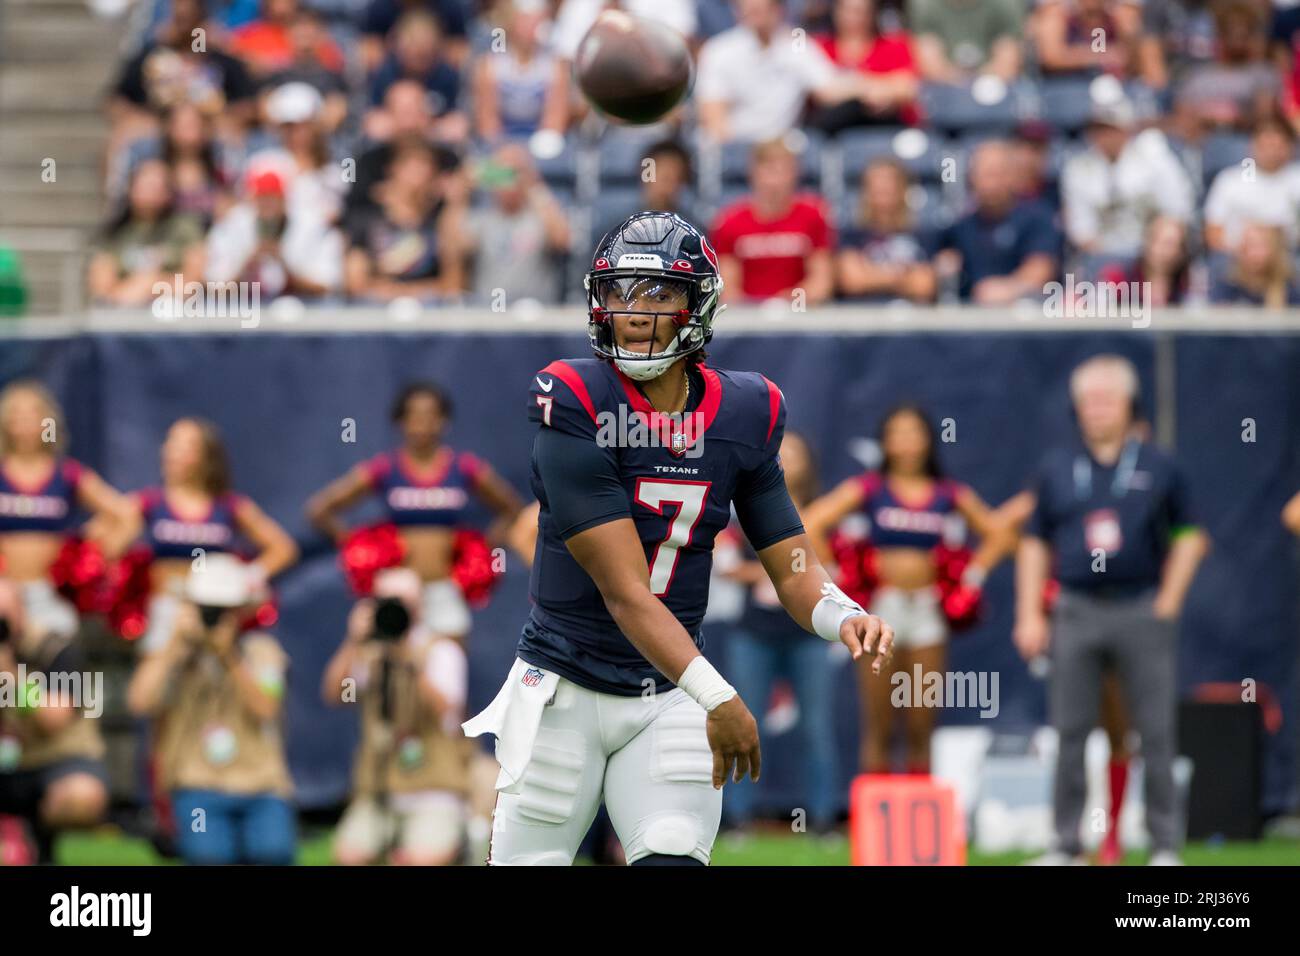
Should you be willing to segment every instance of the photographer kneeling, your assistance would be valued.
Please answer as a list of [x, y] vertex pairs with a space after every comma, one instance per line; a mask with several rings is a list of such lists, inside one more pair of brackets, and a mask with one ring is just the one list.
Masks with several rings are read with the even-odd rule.
[[373, 598], [360, 601], [349, 618], [347, 635], [326, 669], [321, 693], [331, 706], [361, 702], [361, 740], [354, 766], [354, 795], [335, 836], [335, 858], [344, 865], [361, 865], [384, 860], [407, 865], [449, 865], [457, 862], [463, 839], [469, 755], [461, 729], [467, 684], [467, 659], [458, 641], [429, 631], [415, 622], [420, 604], [421, 582], [413, 570], [398, 567], [377, 574]]
[[142, 659], [128, 689], [128, 704], [134, 715], [159, 717], [158, 768], [161, 786], [171, 793], [180, 857], [190, 864], [291, 864], [295, 853], [295, 815], [289, 800], [292, 791], [280, 721], [288, 659], [280, 644], [266, 632], [240, 632], [242, 617], [257, 600], [247, 567], [232, 555], [208, 554], [202, 570], [191, 570], [172, 636], [164, 647]]
[[104, 746], [94, 719], [103, 709], [102, 684], [87, 672], [72, 638], [39, 627], [26, 616], [19, 586], [8, 580], [0, 580], [0, 814], [13, 814], [27, 821], [36, 840], [36, 862], [52, 862], [54, 835], [60, 830], [93, 826], [103, 818], [108, 804], [107, 778], [103, 763]]

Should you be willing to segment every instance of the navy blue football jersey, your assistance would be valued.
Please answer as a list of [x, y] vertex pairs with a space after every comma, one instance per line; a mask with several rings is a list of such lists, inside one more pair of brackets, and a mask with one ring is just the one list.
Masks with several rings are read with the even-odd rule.
[[[758, 550], [804, 530], [786, 491], [778, 453], [784, 430], [785, 404], [779, 389], [762, 375], [697, 366], [691, 373], [695, 393], [686, 413], [676, 418], [656, 413], [634, 382], [605, 360], [588, 358], [553, 362], [532, 379], [528, 414], [538, 427], [532, 458], [532, 488], [540, 504], [538, 536], [530, 586], [533, 607], [519, 644], [518, 657], [599, 692], [629, 696], [643, 693], [651, 680], [659, 691], [673, 687], [620, 632], [593, 580], [568, 551], [564, 539], [603, 521], [628, 516], [634, 521], [645, 551], [652, 589], [702, 649], [701, 623], [707, 606], [714, 537], [728, 525], [734, 500], [742, 525]], [[594, 517], [575, 525], [572, 514], [593, 514], [592, 500], [599, 496], [586, 477], [594, 471], [603, 473], [606, 484]], [[566, 460], [584, 459], [570, 477], [547, 459], [558, 441]], [[581, 502], [566, 501], [572, 495], [588, 496]], [[776, 507], [768, 506], [772, 495], [780, 496]], [[553, 487], [547, 486], [543, 475], [551, 473]]]

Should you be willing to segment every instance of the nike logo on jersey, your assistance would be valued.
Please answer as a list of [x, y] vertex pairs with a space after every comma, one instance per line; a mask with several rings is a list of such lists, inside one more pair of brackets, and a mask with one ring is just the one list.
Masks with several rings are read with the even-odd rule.
[[549, 393], [553, 387], [553, 380], [545, 381], [541, 380], [539, 376], [534, 379], [542, 390]]

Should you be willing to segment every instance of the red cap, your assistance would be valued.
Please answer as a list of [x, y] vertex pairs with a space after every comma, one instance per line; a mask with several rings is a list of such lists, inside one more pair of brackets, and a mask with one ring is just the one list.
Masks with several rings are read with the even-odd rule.
[[268, 195], [284, 196], [285, 186], [283, 178], [277, 171], [267, 170], [248, 177], [248, 191], [251, 197], [255, 198]]

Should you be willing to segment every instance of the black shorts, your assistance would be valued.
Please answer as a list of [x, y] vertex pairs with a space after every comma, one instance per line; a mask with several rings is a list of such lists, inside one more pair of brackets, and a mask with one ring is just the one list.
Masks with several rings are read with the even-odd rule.
[[88, 757], [71, 757], [39, 767], [24, 769], [0, 774], [0, 813], [9, 814], [31, 818], [35, 816], [44, 793], [56, 781], [72, 774], [87, 773], [99, 780], [107, 787], [108, 783], [106, 770], [102, 760]]

